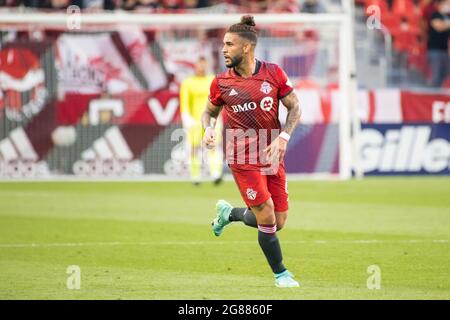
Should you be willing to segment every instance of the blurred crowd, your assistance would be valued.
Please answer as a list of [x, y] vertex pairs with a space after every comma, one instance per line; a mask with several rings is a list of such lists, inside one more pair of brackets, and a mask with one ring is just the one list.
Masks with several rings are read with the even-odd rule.
[[[214, 0], [0, 0], [0, 6], [5, 6], [14, 7], [21, 6], [33, 8], [48, 9], [64, 9], [71, 5], [76, 5], [83, 10], [113, 10], [117, 9], [128, 10], [151, 9], [156, 10], [184, 10], [204, 8], [220, 4], [224, 4], [233, 5], [245, 8], [245, 11], [254, 13], [271, 12], [299, 12], [316, 13], [325, 12], [325, 6], [321, 1], [329, 1], [327, 0], [233, 0], [220, 1]], [[330, 0], [333, 1], [341, 1], [339, 0]]]
[[[415, 70], [429, 81], [431, 86], [436, 87], [444, 86], [450, 88], [450, 51], [449, 46], [450, 24], [450, 0], [354, 0], [356, 4], [366, 15], [366, 19], [374, 14], [373, 7], [377, 7], [379, 12], [383, 30], [391, 35], [393, 47], [392, 52], [400, 54], [402, 69]], [[156, 13], [180, 13], [192, 11], [202, 13], [213, 12], [218, 13], [235, 12], [258, 13], [320, 13], [340, 11], [342, 0], [227, 0], [223, 1], [213, 0], [0, 0], [0, 7], [18, 7], [35, 8], [43, 10], [63, 10], [72, 5], [76, 5], [83, 10], [89, 12], [103, 10], [123, 10], [148, 11]]]
[[362, 4], [368, 17], [374, 13], [369, 8], [375, 6], [379, 8], [381, 21], [384, 27], [392, 37], [393, 43], [393, 48], [403, 59], [402, 64], [408, 69], [417, 71], [427, 78], [431, 87], [450, 87], [450, 51], [449, 46], [450, 38], [450, 0], [357, 0], [357, 3]]

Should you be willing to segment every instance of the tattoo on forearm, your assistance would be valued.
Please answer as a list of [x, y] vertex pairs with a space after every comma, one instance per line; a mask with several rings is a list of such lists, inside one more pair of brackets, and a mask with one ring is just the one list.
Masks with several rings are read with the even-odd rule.
[[204, 128], [205, 128], [211, 125], [211, 118], [217, 118], [222, 108], [223, 107], [216, 106], [212, 104], [208, 103], [205, 111], [202, 116], [202, 123]]
[[288, 134], [292, 134], [292, 133], [299, 122], [301, 114], [300, 104], [296, 95], [293, 91], [289, 95], [282, 99], [283, 104], [285, 105], [288, 110], [285, 127], [284, 129]]
[[288, 112], [287, 119], [286, 117], [286, 122], [284, 130], [285, 131], [289, 134], [293, 134], [292, 133], [297, 125], [300, 118], [300, 110], [299, 105], [294, 106], [296, 107], [291, 108]]
[[211, 117], [216, 118], [219, 116], [220, 110], [222, 110], [222, 107], [212, 106], [213, 107], [209, 106], [208, 105], [209, 115], [210, 113]]

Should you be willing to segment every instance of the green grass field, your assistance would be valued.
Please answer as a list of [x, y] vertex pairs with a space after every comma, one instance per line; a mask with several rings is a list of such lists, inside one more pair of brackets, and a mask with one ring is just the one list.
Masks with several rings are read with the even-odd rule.
[[[0, 183], [0, 299], [450, 299], [450, 178], [384, 178], [345, 182], [290, 182], [290, 215], [285, 229], [279, 233], [286, 265], [301, 282], [301, 288], [283, 289], [275, 288], [272, 274], [258, 245], [256, 230], [240, 224], [230, 225], [219, 239], [212, 235], [210, 224], [216, 199], [223, 198], [238, 206], [243, 205], [234, 183], [228, 182], [217, 188], [207, 183], [197, 188], [187, 183], [159, 183], [151, 182], [121, 183], [56, 183]], [[77, 264], [81, 270], [81, 290], [68, 290], [66, 268]], [[381, 290], [369, 290], [366, 284], [369, 265], [378, 265], [381, 270]]]

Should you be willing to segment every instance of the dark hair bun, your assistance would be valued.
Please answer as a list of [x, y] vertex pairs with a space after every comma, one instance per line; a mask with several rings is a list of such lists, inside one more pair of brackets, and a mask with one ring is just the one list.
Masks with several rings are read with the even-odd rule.
[[246, 15], [241, 17], [241, 21], [240, 23], [245, 25], [254, 26], [256, 25], [254, 19], [254, 17], [250, 15]]

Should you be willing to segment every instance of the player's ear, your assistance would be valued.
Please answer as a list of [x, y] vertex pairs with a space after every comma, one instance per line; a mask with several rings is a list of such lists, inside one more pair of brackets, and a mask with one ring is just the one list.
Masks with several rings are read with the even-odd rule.
[[243, 50], [245, 54], [246, 52], [246, 54], [250, 52], [251, 48], [251, 43], [246, 41], [243, 46]]

